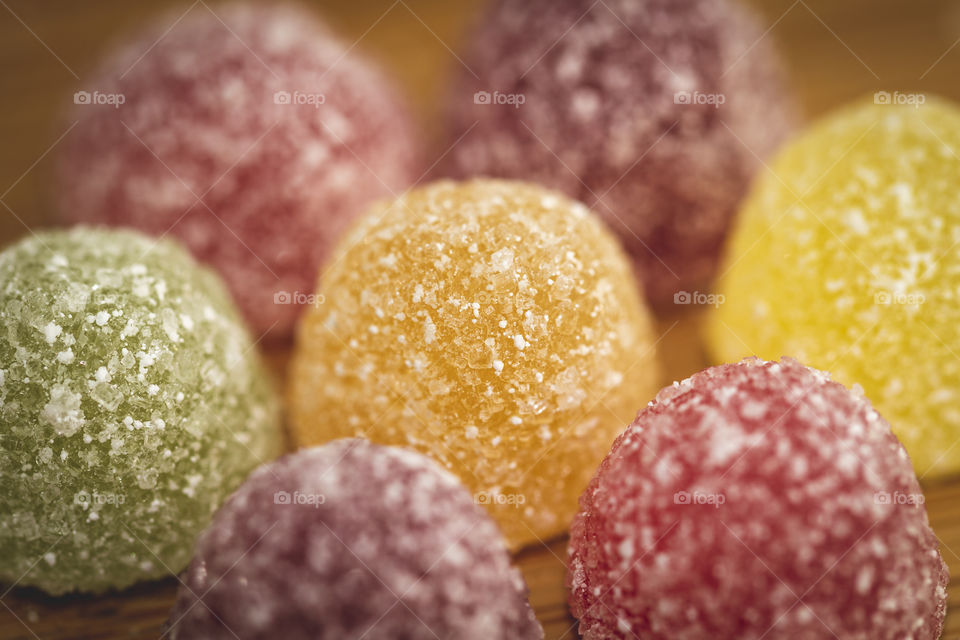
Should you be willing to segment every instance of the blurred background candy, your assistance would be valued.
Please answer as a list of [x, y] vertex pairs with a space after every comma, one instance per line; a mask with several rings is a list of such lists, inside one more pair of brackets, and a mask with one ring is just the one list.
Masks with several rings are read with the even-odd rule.
[[493, 4], [473, 34], [449, 107], [449, 144], [456, 140], [440, 171], [458, 178], [483, 175], [530, 180], [557, 189], [587, 204], [603, 217], [624, 244], [651, 303], [672, 302], [675, 293], [709, 285], [735, 207], [761, 162], [789, 132], [792, 105], [778, 61], [754, 16], [728, 0], [502, 0]]
[[133, 227], [158, 236], [170, 234], [183, 240], [198, 258], [218, 269], [257, 335], [268, 331], [281, 338], [289, 334], [314, 285], [318, 269], [337, 237], [371, 199], [404, 189], [419, 176], [417, 139], [405, 108], [391, 81], [303, 8], [237, 4], [191, 13], [171, 27], [172, 16], [161, 16], [124, 46], [111, 51], [77, 94], [68, 118], [77, 124], [60, 149], [60, 218], [67, 222], [91, 222]]
[[271, 382], [222, 282], [170, 240], [158, 241], [136, 233], [76, 228], [70, 231], [47, 232], [22, 240], [0, 254], [0, 486], [0, 581], [36, 586], [52, 594], [119, 588], [181, 570], [187, 564], [194, 539], [223, 500], [255, 466], [278, 454], [282, 446], [278, 406]]
[[201, 537], [169, 621], [173, 639], [242, 637], [251, 640], [282, 637], [327, 640], [362, 638], [541, 640], [544, 635], [526, 599], [526, 585], [511, 563], [496, 525], [455, 477], [418, 453], [350, 439], [299, 451], [257, 470], [230, 498]]
[[[50, 184], [61, 146], [73, 136], [74, 121], [63, 121], [64, 103], [93, 80], [111, 44], [145, 23], [157, 20], [158, 7], [170, 7], [163, 29], [210, 12], [220, 14], [222, 3], [185, 3], [178, 0], [157, 0], [149, 4], [93, 0], [82, 6], [60, 0], [39, 4], [23, 0], [7, 0], [0, 13], [0, 94], [7, 95], [0, 124], [0, 214], [0, 239], [11, 240], [40, 225], [50, 224], [58, 192]], [[763, 31], [758, 47], [774, 45], [785, 61], [791, 81], [789, 87], [807, 116], [823, 113], [848, 100], [877, 91], [933, 91], [960, 99], [955, 77], [960, 63], [960, 48], [952, 47], [960, 36], [960, 12], [950, 0], [918, 0], [907, 6], [899, 0], [849, 0], [839, 3], [828, 0], [742, 0], [759, 17]], [[476, 24], [491, 4], [483, 0], [450, 3], [437, 0], [392, 1], [311, 0], [307, 3], [353, 47], [350, 52], [369, 56], [398, 81], [423, 132], [437, 139], [424, 164], [428, 167], [450, 151], [440, 142], [445, 99], [452, 79], [460, 73], [469, 74], [463, 52]], [[661, 326], [664, 367], [670, 380], [687, 375], [704, 364], [696, 333], [697, 297], [681, 297], [680, 324], [668, 332], [675, 319], [671, 317]], [[590, 14], [604, 10], [601, 3]]]
[[381, 443], [411, 446], [429, 454], [455, 473], [490, 510], [513, 548], [562, 533], [576, 509], [576, 500], [615, 436], [654, 392], [656, 369], [650, 319], [621, 250], [597, 217], [580, 204], [538, 186], [518, 182], [481, 180], [460, 183], [439, 181], [413, 191], [401, 199], [375, 205], [345, 238], [317, 292], [325, 302], [303, 316], [289, 376], [289, 411], [295, 443], [304, 446], [346, 436], [362, 436]]
[[852, 638], [933, 640], [940, 637], [946, 608], [947, 568], [938, 551], [938, 541], [928, 524], [923, 495], [904, 449], [860, 390], [848, 390], [823, 373], [786, 358], [776, 363], [752, 359], [708, 369], [662, 390], [617, 441], [581, 499], [581, 509], [571, 528], [569, 563], [570, 605], [584, 640], [636, 637], [658, 640], [682, 638]]
[[921, 477], [960, 473], [960, 339], [956, 330], [960, 322], [960, 202], [957, 179], [960, 172], [960, 108], [933, 95], [913, 94], [914, 104], [889, 104], [867, 98], [816, 123], [779, 155], [747, 201], [729, 252], [721, 292], [726, 299], [709, 321], [710, 348], [716, 361], [729, 361], [752, 353], [771, 359], [786, 353], [827, 371], [846, 384], [860, 384], [893, 426]]

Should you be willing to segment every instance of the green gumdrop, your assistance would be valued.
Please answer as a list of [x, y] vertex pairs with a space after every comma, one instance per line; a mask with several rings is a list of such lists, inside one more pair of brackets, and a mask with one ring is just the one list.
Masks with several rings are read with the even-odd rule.
[[188, 563], [194, 538], [209, 523], [212, 513], [254, 467], [278, 454], [282, 447], [277, 397], [249, 336], [217, 275], [195, 263], [178, 245], [129, 232], [80, 228], [36, 234], [0, 252], [0, 581], [39, 587], [52, 594], [119, 588], [181, 570]]

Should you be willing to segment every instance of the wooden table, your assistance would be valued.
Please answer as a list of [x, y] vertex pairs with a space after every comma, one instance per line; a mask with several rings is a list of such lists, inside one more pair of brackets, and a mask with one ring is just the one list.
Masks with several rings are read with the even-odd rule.
[[[61, 113], [110, 40], [166, 5], [186, 10], [192, 0], [143, 3], [103, 0], [80, 3], [73, 0], [0, 0], [0, 233], [2, 245], [32, 229], [49, 224], [54, 195], [49, 187], [57, 141], [67, 128]], [[879, 90], [930, 91], [960, 100], [960, 85], [955, 80], [960, 70], [960, 6], [948, 0], [748, 0], [759, 9], [770, 36], [780, 43], [804, 112], [813, 116], [862, 94]], [[444, 84], [459, 64], [454, 56], [464, 30], [482, 3], [477, 0], [450, 2], [445, 0], [332, 0], [314, 3], [350, 41], [362, 38], [358, 48], [381, 60], [402, 82], [429, 138]], [[157, 638], [178, 586], [174, 577], [109, 595], [50, 598], [34, 590], [15, 588], [0, 598], [0, 638]], [[522, 551], [515, 558], [531, 589], [531, 602], [546, 630], [546, 638], [576, 638], [576, 630], [566, 608], [563, 584], [566, 541], [562, 539]], [[679, 321], [662, 342], [661, 355], [666, 371], [665, 382], [688, 375], [706, 364], [697, 337], [698, 315], [661, 318], [663, 331]], [[960, 569], [960, 481], [925, 487], [928, 511], [947, 563]], [[944, 638], [960, 639], [960, 583], [950, 585], [950, 607]], [[266, 355], [281, 376], [287, 354], [275, 351]], [[205, 10], [199, 0], [192, 10]]]

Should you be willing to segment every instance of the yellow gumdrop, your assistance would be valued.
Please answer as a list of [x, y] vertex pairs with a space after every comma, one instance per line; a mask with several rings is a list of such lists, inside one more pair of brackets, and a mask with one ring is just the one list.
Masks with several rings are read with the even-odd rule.
[[730, 362], [752, 353], [768, 359], [790, 354], [808, 365], [829, 371], [845, 385], [859, 384], [907, 448], [919, 476], [952, 474], [960, 468], [960, 238], [960, 108], [931, 96], [878, 93], [874, 99], [858, 103], [823, 119], [781, 152], [768, 173], [759, 179], [741, 214], [720, 284], [725, 302], [708, 323], [708, 340], [716, 359]]
[[290, 415], [296, 444], [305, 446], [348, 436], [364, 436], [378, 443], [410, 446], [433, 457], [461, 478], [497, 520], [512, 548], [563, 532], [576, 510], [579, 496], [615, 438], [652, 397], [656, 389], [655, 352], [650, 319], [626, 260], [613, 237], [583, 205], [534, 185], [508, 181], [480, 180], [462, 183], [443, 181], [419, 188], [393, 202], [377, 204], [345, 239], [322, 275], [317, 306], [304, 314], [290, 371]]

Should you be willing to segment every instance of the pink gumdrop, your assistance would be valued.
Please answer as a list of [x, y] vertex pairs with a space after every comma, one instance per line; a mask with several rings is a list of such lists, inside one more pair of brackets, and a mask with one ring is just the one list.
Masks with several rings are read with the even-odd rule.
[[374, 66], [350, 50], [308, 11], [292, 6], [271, 7], [237, 4], [211, 8], [199, 4], [186, 13], [169, 15], [105, 58], [91, 81], [75, 97], [70, 119], [78, 122], [64, 142], [59, 168], [61, 190], [60, 215], [66, 221], [133, 227], [157, 236], [171, 234], [185, 242], [195, 255], [219, 270], [254, 331], [282, 338], [289, 335], [300, 309], [311, 302], [319, 268], [329, 255], [335, 240], [370, 200], [402, 190], [419, 177], [417, 142], [408, 113], [393, 85]]
[[845, 388], [822, 373], [787, 358], [775, 363], [754, 359], [711, 368], [663, 390], [618, 439], [581, 499], [581, 510], [573, 522], [569, 552], [570, 605], [585, 639], [641, 637], [647, 639], [714, 638], [836, 638], [868, 640], [932, 639], [940, 636], [945, 614], [948, 573], [927, 518], [922, 493], [905, 450], [862, 393]]

